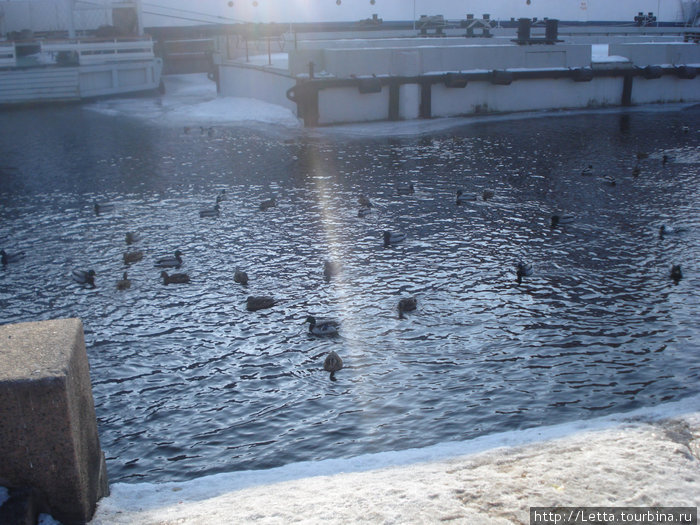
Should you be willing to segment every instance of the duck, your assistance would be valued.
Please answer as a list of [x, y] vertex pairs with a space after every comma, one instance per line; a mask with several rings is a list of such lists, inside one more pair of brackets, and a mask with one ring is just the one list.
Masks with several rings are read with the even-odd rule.
[[96, 288], [95, 279], [96, 274], [95, 271], [91, 269], [86, 271], [74, 269], [72, 272], [72, 276], [73, 280], [79, 284], [86, 285], [92, 288]]
[[555, 214], [551, 216], [550, 228], [554, 229], [561, 225], [573, 223], [575, 219], [572, 215], [561, 215]]
[[641, 172], [641, 168], [639, 164], [637, 164], [633, 167], [632, 172], [633, 177], [637, 177], [639, 176]]
[[670, 277], [677, 285], [680, 280], [681, 280], [683, 276], [682, 275], [681, 266], [679, 265], [672, 265], [670, 273]]
[[357, 215], [360, 218], [362, 218], [366, 216], [371, 212], [371, 208], [367, 207], [363, 207], [359, 209]]
[[323, 366], [325, 371], [330, 372], [330, 380], [336, 382], [335, 373], [343, 368], [343, 362], [339, 355], [335, 351], [331, 351], [327, 356], [324, 361], [324, 365]]
[[259, 207], [261, 211], [265, 211], [271, 208], [276, 206], [276, 200], [275, 198], [271, 198], [262, 202]]
[[143, 251], [128, 251], [123, 254], [123, 260], [126, 265], [139, 261], [143, 259]]
[[99, 203], [95, 200], [93, 204], [94, 210], [96, 215], [99, 215], [103, 213], [108, 213], [114, 211], [115, 205], [111, 203]]
[[314, 316], [308, 315], [305, 321], [309, 323], [309, 332], [315, 335], [322, 336], [327, 336], [336, 335], [338, 332], [340, 324], [338, 321], [331, 319], [316, 319]]
[[140, 240], [140, 236], [135, 232], [127, 232], [125, 236], [125, 241], [127, 245], [130, 245], [135, 243], [139, 241]]
[[522, 277], [530, 276], [532, 273], [532, 266], [528, 263], [522, 262], [524, 261], [519, 261], [516, 266], [516, 275], [517, 283], [521, 285]]
[[249, 311], [255, 311], [272, 307], [276, 304], [276, 300], [272, 297], [268, 296], [249, 296], [246, 301], [246, 309]]
[[409, 297], [407, 298], [403, 298], [399, 300], [398, 306], [399, 318], [402, 319], [404, 318], [403, 313], [416, 310], [417, 306], [417, 297]]
[[116, 285], [117, 289], [122, 291], [130, 288], [132, 282], [128, 279], [127, 272], [124, 272], [123, 275], [122, 279], [117, 281]]
[[248, 277], [247, 273], [241, 270], [237, 267], [236, 268], [234, 272], [234, 282], [244, 285], [248, 285]]
[[359, 196], [358, 201], [359, 205], [364, 208], [370, 208], [373, 206], [369, 198], [363, 194]]
[[220, 213], [220, 206], [217, 201], [217, 203], [212, 208], [208, 208], [200, 210], [199, 213], [200, 218], [209, 218], [218, 217]]
[[662, 224], [659, 228], [659, 238], [663, 239], [666, 235], [671, 235], [680, 233], [686, 230], [682, 229], [684, 228], [679, 228], [670, 226], [668, 225]]
[[410, 184], [400, 185], [397, 188], [397, 193], [400, 195], [407, 195], [414, 194], [415, 191], [413, 183], [408, 183]]
[[182, 253], [178, 250], [174, 252], [174, 257], [164, 257], [157, 260], [154, 264], [155, 267], [167, 268], [170, 267], [179, 268], [182, 264], [182, 259], [181, 257]]
[[227, 200], [227, 198], [226, 189], [222, 189], [217, 196], [216, 201], [217, 203], [222, 201]]
[[469, 201], [473, 201], [477, 200], [475, 195], [474, 197], [474, 195], [467, 197], [465, 197], [462, 190], [461, 189], [456, 192], [456, 198], [455, 202], [457, 206], [462, 206], [465, 202]]
[[329, 281], [332, 277], [336, 275], [340, 272], [341, 268], [340, 264], [336, 262], [333, 262], [329, 260], [324, 260], [324, 277], [326, 281]]
[[178, 273], [169, 275], [164, 269], [159, 276], [163, 279], [163, 285], [174, 284], [185, 284], [190, 282], [190, 279], [188, 275], [184, 273]]
[[486, 201], [493, 197], [495, 194], [495, 192], [493, 190], [487, 189], [483, 191], [482, 196], [483, 200]]
[[681, 128], [681, 130], [685, 133], [689, 133], [690, 131], [690, 127], [686, 125], [683, 125]]
[[606, 175], [602, 178], [611, 186], [616, 186], [616, 180], [613, 176], [609, 175]]
[[667, 164], [670, 159], [669, 155], [668, 154], [664, 154], [662, 157], [662, 164], [665, 165]]
[[0, 252], [1, 263], [3, 266], [10, 263], [14, 263], [20, 260], [24, 256], [24, 252], [20, 252], [12, 254], [8, 254], [3, 248]]
[[395, 244], [404, 241], [406, 237], [406, 233], [396, 232], [384, 231], [383, 234], [384, 243], [384, 247], [388, 247], [392, 244]]
[[584, 168], [581, 172], [581, 175], [587, 176], [592, 174], [593, 170], [593, 168], [592, 164], [589, 164], [588, 166]]

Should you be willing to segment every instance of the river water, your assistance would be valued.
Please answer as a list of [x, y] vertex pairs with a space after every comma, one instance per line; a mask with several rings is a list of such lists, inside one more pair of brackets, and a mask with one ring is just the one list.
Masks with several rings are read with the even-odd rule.
[[[371, 125], [362, 137], [261, 125], [220, 125], [202, 130], [95, 112], [81, 105], [0, 112], [0, 246], [10, 253], [25, 252], [23, 259], [0, 268], [0, 324], [77, 316], [83, 320], [101, 440], [112, 482], [182, 480], [219, 472], [266, 468], [295, 462], [410, 448], [511, 430], [593, 417], [676, 400], [700, 392], [700, 109], [678, 108], [468, 122], [429, 134], [373, 137]], [[153, 261], [180, 249], [190, 284], [163, 286]], [[307, 314], [340, 320], [339, 336], [322, 339], [308, 334]], [[279, 301], [272, 309], [248, 313], [245, 302], [248, 295], [272, 295]], [[323, 369], [324, 357], [334, 349], [345, 362], [334, 383]], [[78, 286], [69, 275], [75, 269], [96, 270], [95, 289]], [[198, 217], [224, 188], [227, 196], [218, 219]], [[419, 308], [400, 320], [395, 309], [400, 297], [417, 296]], [[383, 230], [406, 232], [405, 242], [384, 249]], [[339, 262], [343, 270], [327, 283], [322, 274], [325, 259]], [[532, 274], [516, 284], [515, 265], [520, 259], [532, 265]], [[125, 267], [121, 257], [127, 249], [143, 251], [144, 259]], [[375, 204], [369, 216], [357, 217], [360, 193]], [[574, 222], [550, 229], [552, 213], [571, 215]], [[237, 265], [250, 274], [247, 288], [232, 280]], [[125, 270], [133, 283], [128, 291], [118, 291], [115, 284]], [[676, 283], [668, 277], [672, 263], [682, 265], [683, 279]], [[93, 202], [114, 203], [114, 211], [96, 215]], [[479, 199], [456, 206], [457, 188]], [[129, 248], [124, 241], [126, 231], [138, 231], [141, 240]], [[683, 230], [659, 238], [661, 223]], [[259, 203], [273, 196], [278, 206], [261, 212]], [[415, 194], [400, 195], [397, 188], [413, 182]], [[483, 190], [493, 190], [493, 198], [483, 201]]]

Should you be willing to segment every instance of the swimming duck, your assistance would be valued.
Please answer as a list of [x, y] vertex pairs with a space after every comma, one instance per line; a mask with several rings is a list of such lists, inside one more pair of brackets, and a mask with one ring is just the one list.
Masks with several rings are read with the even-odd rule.
[[237, 267], [236, 268], [234, 274], [234, 282], [244, 285], [248, 285], [248, 277], [247, 273], [241, 270]]
[[121, 291], [128, 289], [131, 285], [131, 281], [128, 279], [127, 272], [123, 272], [123, 278], [117, 282], [116, 286], [118, 290], [123, 290]]
[[550, 228], [554, 229], [560, 225], [573, 223], [575, 219], [572, 215], [559, 215], [555, 214], [551, 216]]
[[682, 275], [681, 266], [679, 265], [672, 265], [672, 266], [670, 274], [670, 278], [677, 284], [682, 279]]
[[125, 236], [125, 240], [127, 245], [130, 245], [135, 243], [139, 241], [140, 240], [140, 236], [135, 232], [127, 232]]
[[581, 172], [581, 175], [587, 176], [592, 174], [593, 170], [593, 167], [590, 163], [588, 166], [584, 168]]
[[406, 237], [406, 233], [396, 232], [384, 231], [383, 234], [384, 243], [384, 247], [388, 247], [392, 244], [395, 244], [404, 241]]
[[94, 270], [89, 270], [87, 271], [74, 269], [72, 272], [72, 277], [74, 281], [80, 284], [87, 285], [92, 288], [96, 287], [94, 278], [96, 274]]
[[367, 198], [364, 194], [359, 196], [358, 201], [361, 207], [367, 208], [371, 208], [372, 204], [368, 197]]
[[667, 164], [670, 159], [669, 155], [668, 154], [664, 154], [662, 157], [662, 164], [665, 165]]
[[330, 280], [332, 276], [336, 275], [340, 272], [341, 268], [340, 263], [330, 261], [325, 259], [324, 264], [324, 277], [326, 281]]
[[260, 205], [260, 209], [261, 211], [265, 211], [271, 208], [276, 206], [276, 200], [275, 198], [271, 198], [262, 202]]
[[529, 264], [522, 261], [519, 261], [516, 266], [516, 273], [517, 283], [521, 285], [522, 277], [530, 276], [532, 273], [532, 266]]
[[96, 215], [100, 215], [102, 213], [108, 213], [114, 211], [115, 205], [111, 203], [98, 203], [95, 199], [94, 204], [94, 210]]
[[270, 308], [276, 304], [276, 300], [274, 298], [267, 296], [248, 296], [246, 303], [246, 309], [249, 311], [256, 311], [262, 309]]
[[222, 189], [217, 196], [216, 201], [217, 203], [223, 201], [227, 199], [226, 189]]
[[632, 172], [633, 177], [637, 177], [639, 176], [641, 172], [641, 168], [639, 164], [636, 164], [633, 169]]
[[21, 252], [13, 254], [8, 254], [3, 248], [0, 252], [1, 264], [5, 265], [19, 261], [24, 255], [24, 252]]
[[677, 234], [683, 232], [684, 230], [683, 228], [679, 228], [670, 226], [663, 224], [659, 227], [659, 237], [662, 239], [667, 235]]
[[174, 252], [174, 257], [164, 257], [155, 261], [154, 266], [158, 267], [165, 268], [171, 267], [178, 268], [182, 265], [182, 259], [181, 257], [182, 253], [178, 250]]
[[486, 201], [493, 197], [495, 194], [496, 193], [492, 190], [487, 189], [483, 191], [482, 196], [483, 200]]
[[126, 265], [142, 260], [143, 256], [143, 251], [128, 251], [123, 254], [123, 260]]
[[456, 192], [456, 202], [455, 200], [456, 205], [460, 206], [464, 204], [465, 202], [469, 201], [473, 201], [477, 200], [475, 195], [472, 195], [468, 197], [464, 196], [463, 192], [461, 189]]
[[327, 356], [324, 362], [324, 370], [330, 372], [330, 380], [336, 381], [335, 373], [343, 368], [343, 362], [339, 355], [335, 351], [331, 351]]
[[330, 319], [316, 319], [314, 316], [308, 315], [305, 321], [309, 323], [309, 332], [315, 335], [324, 336], [336, 335], [340, 325], [338, 321]]
[[689, 133], [690, 131], [690, 130], [689, 126], [685, 125], [683, 125], [681, 129], [684, 133]]
[[183, 273], [178, 273], [170, 275], [165, 271], [163, 270], [160, 275], [163, 280], [163, 285], [174, 284], [185, 284], [190, 282], [190, 279], [188, 275]]
[[606, 175], [602, 178], [611, 186], [616, 186], [616, 181], [614, 177], [610, 175]]
[[410, 184], [399, 185], [397, 188], [397, 193], [400, 195], [407, 195], [414, 194], [414, 187], [413, 183], [408, 183]]
[[416, 310], [417, 306], [417, 297], [410, 297], [408, 298], [403, 298], [399, 300], [398, 306], [399, 318], [402, 319], [404, 318], [403, 313]]
[[218, 217], [220, 213], [220, 207], [218, 203], [213, 207], [200, 210], [199, 213], [200, 218], [207, 218]]

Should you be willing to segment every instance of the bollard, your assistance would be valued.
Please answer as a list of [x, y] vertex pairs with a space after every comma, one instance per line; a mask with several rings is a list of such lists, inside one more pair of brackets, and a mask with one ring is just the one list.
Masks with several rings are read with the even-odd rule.
[[100, 447], [86, 351], [81, 321], [77, 319], [60, 320], [14, 324], [0, 326], [0, 472], [0, 485], [36, 491], [51, 514], [65, 525], [84, 524], [92, 517], [98, 500], [109, 493], [104, 456]]

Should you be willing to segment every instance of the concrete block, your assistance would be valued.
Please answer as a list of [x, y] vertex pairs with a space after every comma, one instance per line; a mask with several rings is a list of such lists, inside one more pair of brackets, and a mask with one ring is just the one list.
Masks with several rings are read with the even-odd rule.
[[15, 324], [0, 326], [0, 452], [0, 485], [11, 487], [26, 487], [38, 491], [46, 502], [52, 515], [65, 525], [86, 523], [93, 515], [98, 499], [109, 493], [104, 457], [100, 447], [86, 351], [81, 321], [77, 319], [60, 320]]

